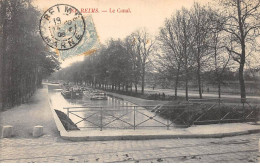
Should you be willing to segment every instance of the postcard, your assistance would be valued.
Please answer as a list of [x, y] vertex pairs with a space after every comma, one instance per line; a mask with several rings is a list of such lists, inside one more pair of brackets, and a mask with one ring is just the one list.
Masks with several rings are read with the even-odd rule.
[[260, 159], [259, 143], [260, 133], [260, 63], [258, 56], [260, 49], [260, 0], [165, 0], [159, 1], [151, 0], [0, 0], [0, 7], [0, 163], [180, 163], [257, 163]]

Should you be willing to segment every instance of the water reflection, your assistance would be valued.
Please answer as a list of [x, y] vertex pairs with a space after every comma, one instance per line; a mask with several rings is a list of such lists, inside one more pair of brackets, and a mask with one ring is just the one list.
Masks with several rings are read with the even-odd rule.
[[[84, 108], [70, 109], [70, 111], [80, 111], [78, 112], [72, 112], [69, 116], [74, 123], [77, 123], [77, 125], [81, 130], [97, 128], [100, 129], [101, 126], [104, 126], [103, 130], [106, 129], [133, 129], [134, 122], [137, 125], [140, 125], [136, 128], [142, 128], [151, 129], [158, 128], [159, 125], [162, 128], [166, 129], [165, 125], [168, 123], [163, 119], [157, 116], [152, 119], [148, 117], [154, 117], [155, 114], [143, 108], [139, 107], [134, 111], [135, 104], [129, 102], [118, 98], [108, 96], [108, 100], [90, 100], [90, 95], [85, 94], [82, 99], [65, 99], [60, 93], [62, 89], [59, 88], [59, 86], [55, 86], [49, 85], [48, 89], [49, 91], [49, 96], [52, 102], [53, 108], [67, 113], [67, 110], [63, 107], [83, 107], [81, 106], [90, 107], [98, 107], [96, 108]], [[101, 110], [100, 106], [101, 107], [106, 107], [105, 110]], [[158, 120], [159, 122], [155, 121]], [[85, 118], [85, 120], [82, 119]]]

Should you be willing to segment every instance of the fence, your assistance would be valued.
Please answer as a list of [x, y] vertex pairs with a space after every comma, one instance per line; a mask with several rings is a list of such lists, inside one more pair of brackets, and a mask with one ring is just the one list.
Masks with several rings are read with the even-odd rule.
[[106, 128], [113, 128], [132, 129], [152, 127], [153, 128], [157, 127], [164, 128], [168, 130], [172, 128], [179, 127], [188, 127], [193, 125], [215, 123], [237, 122], [256, 121], [259, 111], [259, 107], [250, 105], [247, 101], [240, 104], [225, 103], [220, 99], [195, 99], [187, 101], [189, 102], [173, 105], [158, 105], [128, 106], [106, 107], [65, 107], [67, 112], [67, 116], [73, 119], [76, 125], [78, 125], [84, 122], [85, 126], [84, 125], [78, 128], [94, 128], [102, 130]]
[[[230, 102], [225, 103], [222, 99], [217, 98], [215, 99], [195, 99], [189, 100], [189, 103], [193, 103], [193, 104], [197, 103], [201, 105], [203, 105], [207, 104], [208, 108], [204, 109], [202, 113], [197, 117], [193, 120], [193, 124], [201, 124], [216, 123], [237, 122], [256, 121], [259, 113], [259, 106], [257, 105], [252, 105], [245, 99], [238, 99], [242, 101], [243, 102], [229, 103]], [[203, 117], [208, 114], [211, 113], [212, 115], [212, 111], [216, 107], [214, 116], [219, 116], [213, 120], [203, 120]]]

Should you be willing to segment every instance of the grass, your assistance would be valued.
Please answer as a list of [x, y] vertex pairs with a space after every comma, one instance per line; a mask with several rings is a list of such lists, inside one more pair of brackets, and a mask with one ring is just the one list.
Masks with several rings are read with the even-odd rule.
[[[211, 101], [215, 100], [206, 100], [201, 103], [193, 103], [192, 105], [186, 104], [189, 103], [185, 101], [185, 97], [177, 97], [177, 99], [170, 95], [163, 95], [162, 93], [150, 94], [145, 94], [137, 93], [129, 91], [128, 92], [124, 91], [118, 91], [106, 90], [116, 93], [135, 97], [148, 100], [160, 100], [169, 101], [169, 103], [161, 108], [161, 109], [156, 111], [156, 114], [159, 114], [162, 118], [167, 119], [178, 125], [190, 126], [194, 124], [206, 124], [221, 123], [244, 122], [249, 121], [253, 122], [259, 119], [260, 108], [256, 106], [249, 107], [248, 105], [242, 106], [240, 98], [229, 98], [225, 99], [226, 105], [215, 103]], [[175, 107], [170, 109], [167, 105], [175, 105]], [[251, 100], [250, 103], [258, 103], [258, 101]], [[192, 99], [200, 99], [197, 97], [193, 97]]]
[[166, 105], [165, 105], [160, 109], [155, 112], [165, 119], [167, 119], [178, 125], [184, 125], [188, 127], [192, 125], [193, 124], [199, 124], [197, 125], [204, 124], [222, 123], [243, 122], [249, 121], [253, 122], [258, 120], [256, 119], [259, 119], [260, 108], [256, 106], [250, 107], [245, 107], [238, 105], [222, 105], [206, 103], [202, 103], [198, 104], [199, 103], [189, 104], [190, 105], [180, 103], [176, 107], [172, 108], [167, 106], [168, 105], [174, 105], [172, 104], [174, 103], [170, 102]]

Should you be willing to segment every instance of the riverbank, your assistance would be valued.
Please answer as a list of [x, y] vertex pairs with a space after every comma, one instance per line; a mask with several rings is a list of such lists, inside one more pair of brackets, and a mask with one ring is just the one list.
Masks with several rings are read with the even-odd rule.
[[[200, 124], [207, 125], [221, 123], [232, 123], [237, 122], [235, 123], [246, 122], [257, 122], [260, 118], [259, 108], [258, 104], [254, 103], [250, 103], [246, 104], [245, 109], [241, 103], [234, 103], [233, 99], [228, 100], [218, 106], [217, 104], [217, 100], [205, 100], [190, 107], [189, 106], [181, 105], [175, 108], [175, 112], [162, 107], [159, 112], [163, 112], [158, 115], [158, 116], [162, 117], [171, 121], [174, 121], [174, 123], [178, 123], [174, 120], [179, 120], [179, 125], [188, 126], [191, 124]], [[143, 99], [136, 97], [125, 95], [109, 92], [107, 92], [109, 95], [123, 99], [131, 102], [140, 106], [151, 105], [149, 106], [162, 105], [179, 105], [179, 103], [186, 101], [176, 100], [171, 101], [153, 100], [149, 100]], [[208, 114], [203, 115], [206, 110], [210, 110], [211, 113], [206, 113]], [[198, 123], [193, 121], [197, 119], [201, 119]], [[184, 111], [188, 112], [183, 114], [183, 110]], [[248, 119], [243, 119], [246, 117]], [[233, 110], [236, 109], [236, 111]]]
[[[119, 91], [113, 91], [110, 89], [105, 91], [110, 93], [122, 95], [126, 96], [135, 97], [141, 99], [155, 101], [168, 101], [181, 102], [186, 101], [185, 95], [185, 91], [178, 91], [178, 95], [176, 100], [174, 94], [174, 90], [170, 89], [159, 89], [145, 88], [144, 94], [142, 94], [138, 91], [137, 95], [133, 92]], [[241, 98], [239, 94], [226, 93], [221, 95], [221, 100], [225, 102], [226, 103], [241, 103]], [[259, 104], [260, 102], [260, 97], [257, 95], [247, 95], [247, 99], [246, 101], [250, 104]], [[219, 97], [217, 93], [208, 92], [204, 92], [203, 95], [203, 100], [207, 100], [216, 99]], [[200, 99], [199, 94], [195, 91], [189, 91], [189, 99]], [[102, 90], [104, 89], [99, 89]]]
[[[14, 130], [14, 137], [30, 138], [32, 135], [33, 127], [37, 125], [40, 125], [44, 127], [44, 135], [48, 135], [52, 137], [59, 137], [59, 134], [51, 112], [48, 100], [48, 90], [47, 85], [44, 85], [43, 88], [37, 90], [35, 94], [33, 95], [28, 103], [9, 109], [3, 112], [0, 112], [0, 118], [1, 116], [0, 124], [1, 126], [6, 125], [12, 125]], [[0, 134], [2, 131], [2, 127], [0, 127]]]
[[169, 102], [170, 101], [154, 100], [148, 100], [136, 97], [124, 95], [116, 93], [110, 92], [108, 92], [106, 91], [107, 94], [111, 96], [123, 99], [128, 101], [132, 103], [140, 106], [143, 105], [152, 105], [165, 104]]

